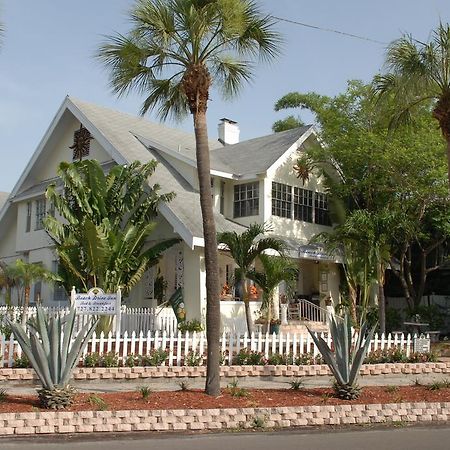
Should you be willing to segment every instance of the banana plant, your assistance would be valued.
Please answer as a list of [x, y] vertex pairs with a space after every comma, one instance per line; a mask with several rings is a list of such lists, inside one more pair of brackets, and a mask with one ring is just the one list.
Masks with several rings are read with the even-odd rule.
[[367, 323], [363, 323], [358, 333], [356, 341], [354, 346], [352, 346], [352, 332], [351, 325], [348, 313], [345, 313], [343, 318], [338, 317], [331, 315], [329, 320], [330, 332], [334, 348], [334, 353], [322, 337], [318, 335], [308, 327], [308, 331], [319, 350], [325, 362], [329, 367], [336, 381], [335, 386], [335, 390], [338, 397], [349, 400], [358, 398], [360, 390], [356, 383], [360, 368], [363, 362], [374, 334], [376, 326], [374, 326], [369, 330]]
[[46, 315], [42, 307], [38, 305], [36, 317], [27, 323], [29, 336], [19, 324], [8, 321], [15, 337], [39, 378], [43, 387], [39, 394], [42, 403], [47, 407], [58, 409], [70, 404], [73, 391], [69, 386], [69, 381], [82, 353], [93, 333], [97, 324], [98, 320], [94, 320], [90, 323], [84, 325], [75, 338], [75, 311], [73, 307], [69, 314], [63, 317]]

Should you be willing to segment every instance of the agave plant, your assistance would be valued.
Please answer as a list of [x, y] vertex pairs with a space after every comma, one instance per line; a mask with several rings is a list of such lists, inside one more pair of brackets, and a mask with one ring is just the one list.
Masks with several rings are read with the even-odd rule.
[[360, 329], [355, 343], [352, 349], [352, 331], [348, 313], [346, 313], [343, 318], [332, 315], [330, 318], [330, 331], [334, 347], [334, 353], [330, 348], [322, 337], [318, 335], [308, 327], [309, 332], [323, 357], [325, 362], [329, 367], [335, 379], [334, 389], [338, 398], [349, 400], [357, 399], [360, 394], [360, 389], [356, 383], [360, 368], [362, 364], [375, 331], [375, 326], [369, 330], [367, 323], [363, 324]]
[[69, 314], [63, 317], [46, 315], [42, 307], [38, 306], [36, 317], [28, 322], [29, 337], [20, 324], [9, 322], [14, 335], [42, 383], [42, 388], [38, 390], [39, 399], [42, 406], [49, 409], [62, 409], [72, 404], [74, 389], [69, 385], [69, 381], [82, 353], [93, 333], [98, 321], [96, 320], [83, 326], [74, 340], [75, 311], [73, 307]]

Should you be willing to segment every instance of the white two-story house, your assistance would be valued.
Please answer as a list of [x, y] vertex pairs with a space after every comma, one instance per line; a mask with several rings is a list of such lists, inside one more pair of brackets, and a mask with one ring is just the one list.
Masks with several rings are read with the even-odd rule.
[[[148, 183], [159, 184], [162, 192], [175, 192], [176, 196], [172, 202], [161, 206], [158, 219], [159, 225], [151, 240], [179, 236], [182, 242], [166, 252], [158, 267], [148, 271], [126, 301], [133, 306], [155, 306], [155, 279], [164, 280], [167, 298], [178, 287], [182, 285], [188, 318], [201, 317], [206, 309], [206, 297], [202, 226], [195, 155], [195, 140], [193, 135], [136, 117], [67, 97], [64, 101], [23, 173], [0, 211], [0, 261], [9, 263], [18, 258], [31, 262], [38, 262], [55, 271], [58, 264], [51, 242], [42, 225], [45, 214], [54, 213], [45, 199], [45, 188], [56, 179], [57, 166], [62, 161], [71, 161], [74, 157], [72, 148], [76, 132], [86, 129], [92, 139], [84, 157], [97, 159], [107, 172], [114, 164], [126, 164], [136, 160], [143, 162], [155, 159], [160, 163]], [[223, 118], [219, 125], [219, 138], [210, 142], [211, 166], [211, 182], [213, 190], [217, 231], [244, 231], [246, 226], [254, 222], [271, 224], [272, 233], [284, 239], [288, 246], [291, 258], [295, 259], [299, 268], [296, 295], [324, 305], [325, 297], [330, 296], [336, 303], [339, 295], [339, 264], [317, 246], [307, 244], [314, 235], [330, 229], [327, 201], [320, 178], [312, 176], [304, 185], [296, 176], [294, 167], [300, 151], [317, 142], [313, 126], [309, 126], [240, 142], [238, 124]], [[31, 294], [31, 301], [40, 299], [49, 306], [61, 304], [67, 297], [63, 289], [36, 283]], [[220, 252], [220, 281], [223, 286], [231, 279], [234, 267], [232, 261], [226, 252]]]

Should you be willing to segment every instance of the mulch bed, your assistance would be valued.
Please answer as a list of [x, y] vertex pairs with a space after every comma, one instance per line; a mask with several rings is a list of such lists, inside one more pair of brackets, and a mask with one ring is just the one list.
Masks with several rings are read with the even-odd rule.
[[[385, 386], [381, 387], [364, 387], [359, 400], [349, 401], [339, 400], [333, 396], [333, 390], [329, 388], [319, 388], [295, 390], [285, 389], [245, 389], [246, 396], [240, 397], [233, 397], [227, 389], [222, 390], [222, 394], [216, 398], [208, 396], [201, 390], [151, 392], [149, 399], [144, 400], [140, 392], [126, 392], [91, 394], [77, 394], [73, 406], [66, 411], [74, 411], [97, 410], [105, 409], [110, 410], [199, 409], [298, 406], [321, 405], [391, 403], [416, 402], [450, 402], [450, 388], [442, 388], [438, 390], [431, 390], [424, 386], [404, 386], [400, 387]], [[41, 411], [36, 396], [7, 395], [5, 401], [0, 404], [0, 413]], [[99, 396], [105, 404], [98, 400]]]

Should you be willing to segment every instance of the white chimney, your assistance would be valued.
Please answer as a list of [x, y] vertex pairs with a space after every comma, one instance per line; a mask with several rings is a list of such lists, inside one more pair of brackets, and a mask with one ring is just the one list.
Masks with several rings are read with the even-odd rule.
[[226, 118], [222, 118], [218, 126], [218, 130], [219, 140], [222, 144], [226, 145], [230, 145], [238, 143], [239, 141], [240, 130], [237, 122]]

